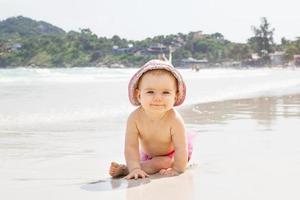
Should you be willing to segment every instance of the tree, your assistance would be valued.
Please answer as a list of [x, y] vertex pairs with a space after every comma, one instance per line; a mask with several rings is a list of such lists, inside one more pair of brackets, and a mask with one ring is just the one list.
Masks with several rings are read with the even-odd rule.
[[294, 41], [290, 41], [286, 43], [283, 47], [285, 51], [285, 55], [288, 60], [292, 60], [294, 55], [296, 55], [300, 54], [300, 39], [298, 36], [297, 40]]
[[224, 40], [224, 37], [221, 33], [217, 32], [213, 34], [211, 34], [211, 37], [216, 39], [219, 40]]
[[274, 44], [273, 38], [274, 28], [270, 28], [270, 24], [264, 16], [262, 19], [261, 17], [261, 25], [258, 27], [252, 26], [252, 29], [254, 33], [254, 37], [250, 38], [248, 41], [248, 42], [254, 49], [256, 53], [261, 56], [267, 55], [267, 54], [272, 52], [272, 47]]

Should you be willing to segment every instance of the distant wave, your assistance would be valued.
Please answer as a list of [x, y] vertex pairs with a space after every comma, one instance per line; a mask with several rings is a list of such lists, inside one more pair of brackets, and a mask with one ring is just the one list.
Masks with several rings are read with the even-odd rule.
[[189, 71], [185, 71], [183, 74], [187, 79], [187, 96], [185, 105], [202, 103], [206, 102], [226, 100], [261, 96], [283, 95], [296, 94], [300, 93], [300, 69], [288, 69], [276, 68], [272, 69], [268, 68], [261, 68], [259, 69], [248, 69], [244, 70], [228, 69], [209, 69], [203, 70], [197, 73]]
[[19, 67], [21, 68], [5, 69], [0, 69], [0, 82], [4, 83], [19, 82], [39, 82], [37, 81], [46, 82], [75, 82], [96, 81], [96, 82], [105, 80], [116, 80], [128, 78], [132, 74], [137, 70], [135, 69], [121, 69], [99, 68], [94, 67], [78, 68], [55, 68], [51, 69], [47, 68], [27, 68]]

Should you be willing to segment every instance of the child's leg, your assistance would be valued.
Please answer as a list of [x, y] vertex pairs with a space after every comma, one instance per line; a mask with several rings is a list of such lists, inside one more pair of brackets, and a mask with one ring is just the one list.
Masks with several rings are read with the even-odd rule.
[[[166, 169], [172, 167], [173, 163], [173, 159], [168, 156], [159, 156], [151, 159], [152, 160], [141, 161], [141, 166], [142, 170], [146, 172], [148, 174], [153, 174], [158, 172], [162, 169]], [[123, 176], [127, 175], [129, 173], [128, 168], [124, 165], [113, 162], [112, 161], [110, 168], [109, 173], [112, 177]]]
[[141, 161], [141, 166], [143, 171], [144, 171], [148, 174], [153, 174], [158, 172], [162, 169], [166, 169], [172, 167], [173, 163], [173, 158], [171, 158], [168, 156], [160, 156], [156, 157], [153, 157], [152, 159], [144, 161]]

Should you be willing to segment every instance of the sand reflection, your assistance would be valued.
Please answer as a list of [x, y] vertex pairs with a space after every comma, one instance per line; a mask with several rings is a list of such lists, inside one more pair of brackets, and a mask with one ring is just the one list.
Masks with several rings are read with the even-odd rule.
[[227, 123], [231, 120], [240, 119], [253, 119], [259, 124], [267, 126], [271, 126], [276, 119], [280, 117], [288, 118], [300, 116], [300, 94], [298, 95], [293, 95], [277, 97], [264, 97], [244, 99], [230, 100], [215, 102], [205, 103], [196, 105], [186, 108], [180, 110], [184, 118], [186, 123], [195, 124], [222, 124]]

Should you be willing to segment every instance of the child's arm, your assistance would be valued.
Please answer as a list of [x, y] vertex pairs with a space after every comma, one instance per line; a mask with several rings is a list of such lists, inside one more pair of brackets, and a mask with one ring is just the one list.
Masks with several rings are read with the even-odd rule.
[[126, 132], [125, 141], [125, 156], [126, 162], [129, 172], [129, 174], [124, 178], [128, 179], [141, 177], [144, 178], [148, 176], [141, 168], [140, 162], [139, 147], [139, 137], [138, 139], [139, 133], [137, 127], [136, 128], [135, 118], [133, 114], [131, 114], [128, 119]]
[[175, 155], [174, 160], [173, 169], [180, 173], [184, 172], [187, 166], [188, 160], [188, 154], [186, 136], [185, 132], [184, 123], [182, 119], [176, 119], [176, 122], [178, 122], [174, 124], [172, 132], [172, 138], [175, 150]]
[[181, 117], [176, 117], [173, 122], [171, 131], [173, 143], [175, 150], [174, 163], [172, 168], [170, 169], [161, 171], [162, 174], [171, 175], [177, 175], [185, 171], [188, 161], [188, 157], [187, 144], [185, 132], [184, 123]]

